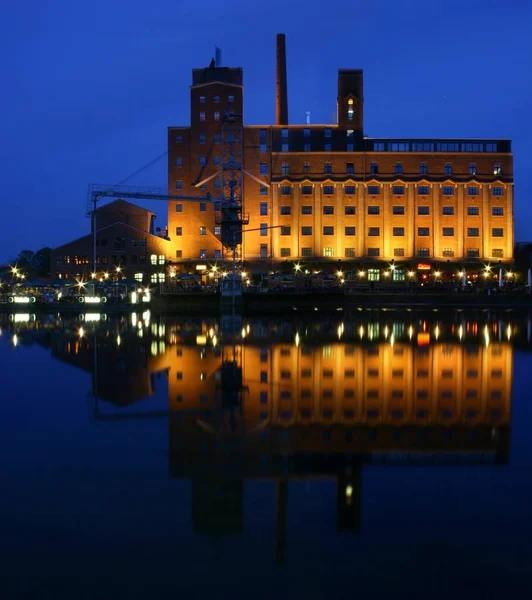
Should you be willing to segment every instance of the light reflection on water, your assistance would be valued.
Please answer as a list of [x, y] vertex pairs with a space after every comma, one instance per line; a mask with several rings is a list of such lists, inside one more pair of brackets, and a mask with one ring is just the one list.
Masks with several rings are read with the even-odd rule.
[[[88, 376], [77, 379], [87, 400], [85, 443], [96, 444], [103, 434], [110, 449], [119, 440], [124, 423], [140, 445], [130, 451], [137, 456], [154, 439], [144, 440], [142, 423], [152, 421], [164, 424], [157, 437], [165, 443], [168, 480], [190, 482], [190, 503], [181, 504], [195, 536], [223, 537], [246, 534], [246, 523], [253, 528], [265, 518], [246, 498], [255, 497], [251, 483], [269, 482], [275, 487], [273, 524], [275, 543], [270, 555], [275, 565], [296, 564], [304, 559], [289, 553], [291, 529], [296, 538], [305, 502], [314, 502], [297, 488], [302, 479], [328, 501], [313, 517], [322, 529], [333, 514], [336, 534], [351, 534], [354, 546], [338, 541], [346, 552], [355, 552], [355, 540], [377, 534], [372, 505], [399, 490], [387, 487], [380, 476], [381, 499], [365, 496], [363, 480], [375, 481], [375, 467], [422, 469], [428, 488], [405, 477], [404, 484], [417, 496], [428, 494], [438, 481], [437, 468], [446, 467], [444, 480], [459, 482], [468, 499], [463, 509], [473, 516], [477, 510], [472, 501], [477, 484], [479, 493], [511, 465], [512, 409], [515, 352], [530, 352], [530, 317], [504, 313], [436, 313], [367, 311], [286, 319], [252, 318], [232, 319], [160, 317], [147, 311], [120, 317], [96, 313], [73, 316], [2, 315], [0, 346], [19, 356], [36, 346], [47, 351], [39, 358], [67, 368], [76, 367]], [[459, 472], [484, 473], [488, 483], [468, 483]], [[160, 467], [162, 456], [150, 455], [144, 468], [151, 472]], [[119, 508], [102, 510], [104, 520], [117, 518]], [[91, 468], [106, 470], [99, 454]], [[424, 538], [424, 531], [413, 528], [413, 539]], [[158, 517], [163, 524], [171, 515], [163, 510]], [[416, 519], [403, 504], [404, 519]], [[235, 551], [240, 560], [247, 561], [243, 549]], [[294, 512], [290, 497], [302, 502]], [[334, 485], [333, 496], [323, 486]], [[488, 471], [496, 465], [504, 471]], [[532, 497], [529, 485], [523, 493]], [[431, 522], [434, 532], [441, 526]], [[444, 522], [449, 516], [438, 512]]]

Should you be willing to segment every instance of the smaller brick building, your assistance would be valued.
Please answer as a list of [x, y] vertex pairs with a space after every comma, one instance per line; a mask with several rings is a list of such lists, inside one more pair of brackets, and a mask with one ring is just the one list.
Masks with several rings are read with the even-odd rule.
[[123, 200], [117, 200], [97, 209], [96, 218], [96, 261], [94, 265], [94, 232], [53, 249], [51, 257], [51, 273], [53, 279], [68, 279], [87, 280], [92, 278], [94, 272], [99, 279], [103, 276], [116, 277], [119, 271], [121, 277], [136, 280], [144, 284], [162, 282], [166, 281], [166, 270], [168, 247], [169, 243], [165, 231], [161, 233], [155, 231], [155, 214], [148, 210]]

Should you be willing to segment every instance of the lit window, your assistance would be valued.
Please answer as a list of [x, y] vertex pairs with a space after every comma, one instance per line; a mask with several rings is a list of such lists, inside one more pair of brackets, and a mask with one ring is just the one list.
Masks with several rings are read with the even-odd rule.
[[324, 247], [323, 252], [323, 256], [326, 257], [334, 257], [334, 251], [333, 247]]
[[158, 264], [160, 265], [164, 265], [166, 261], [166, 259], [164, 255], [159, 255], [158, 258]]
[[206, 115], [205, 111], [201, 111], [199, 114], [200, 121], [205, 121], [206, 119]]
[[207, 231], [207, 230], [206, 226], [200, 226], [199, 231], [200, 229], [200, 235], [206, 235]]
[[214, 103], [220, 103], [220, 96], [214, 96]]
[[477, 167], [476, 163], [470, 163], [469, 166], [469, 174], [472, 175], [476, 175], [477, 173]]
[[215, 225], [214, 228], [214, 234], [217, 236], [221, 235], [221, 226], [219, 225]]
[[496, 175], [501, 175], [502, 173], [502, 171], [501, 164], [495, 163], [493, 169], [493, 174]]

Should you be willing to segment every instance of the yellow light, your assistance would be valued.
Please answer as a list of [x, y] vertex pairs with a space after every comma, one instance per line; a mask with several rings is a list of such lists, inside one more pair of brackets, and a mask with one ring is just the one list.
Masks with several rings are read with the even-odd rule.
[[488, 276], [491, 274], [487, 271], [486, 270], [483, 274], [484, 278], [490, 277]]
[[435, 339], [437, 340], [439, 339], [440, 331], [439, 327], [437, 324], [434, 333]]
[[12, 340], [14, 348], [15, 347], [18, 345], [18, 338], [16, 334], [14, 334]]
[[390, 337], [390, 346], [393, 348], [395, 341], [395, 337], [393, 333], [392, 333]]
[[464, 326], [460, 325], [458, 331], [459, 340], [462, 341], [463, 337], [463, 327]]
[[121, 267], [119, 266], [117, 266], [116, 269], [117, 272], [120, 272], [121, 271]]
[[390, 267], [390, 268], [392, 271], [395, 270], [396, 267], [395, 264], [392, 264]]
[[415, 274], [414, 271], [409, 271], [408, 275], [410, 276], [408, 277], [414, 277]]
[[343, 279], [340, 279], [340, 283], [343, 284], [345, 283], [345, 279], [341, 278]]
[[414, 330], [412, 325], [410, 325], [408, 331], [409, 338], [411, 341], [414, 333]]
[[105, 272], [107, 273], [104, 273], [104, 277], [106, 280], [109, 276], [109, 273]]
[[386, 324], [384, 331], [384, 336], [386, 340], [388, 338], [389, 330], [388, 326]]
[[211, 327], [209, 330], [209, 337], [213, 338], [214, 336], [214, 329]]
[[241, 333], [242, 338], [245, 338], [246, 336], [246, 332], [245, 328], [242, 328]]
[[487, 348], [488, 347], [490, 342], [490, 337], [489, 332], [487, 324], [484, 329], [485, 344]]
[[384, 271], [384, 277], [389, 277], [390, 273], [388, 271]]
[[18, 273], [18, 269], [16, 267], [12, 267], [11, 269], [12, 273], [16, 275]]
[[215, 334], [212, 339], [212, 344], [214, 348], [217, 346], [217, 337]]
[[250, 327], [249, 323], [246, 327], [247, 334], [251, 333], [250, 332]]
[[510, 271], [508, 272], [507, 273], [507, 278], [510, 279], [513, 275], [514, 274]]
[[345, 494], [347, 498], [351, 498], [353, 493], [353, 488], [351, 485], [347, 485], [345, 489]]
[[91, 273], [91, 279], [96, 279], [97, 275], [96, 273]]
[[301, 267], [299, 263], [296, 263], [294, 266], [295, 271], [297, 272], [301, 270]]
[[215, 265], [211, 267], [213, 268], [212, 269], [213, 273], [217, 272], [218, 269], [216, 265]]
[[341, 278], [342, 276], [343, 278], [343, 272], [340, 270], [338, 270], [336, 274], [337, 276]]
[[298, 332], [296, 332], [295, 339], [295, 343], [296, 347], [299, 347], [300, 343], [300, 337]]
[[360, 272], [359, 270], [359, 276], [361, 277], [365, 277], [365, 271], [361, 270]]
[[361, 339], [363, 338], [364, 334], [364, 329], [362, 325], [361, 325], [359, 329], [359, 335]]
[[79, 336], [81, 339], [84, 335], [84, 331], [83, 327], [80, 327], [79, 330]]
[[463, 271], [459, 271], [461, 272], [458, 272], [458, 277], [462, 278], [464, 275]]
[[441, 273], [440, 271], [435, 271], [435, 274], [434, 272], [435, 277], [440, 277]]
[[223, 278], [227, 277], [228, 273], [225, 271], [222, 272], [222, 277], [225, 277]]
[[207, 337], [203, 335], [200, 335], [196, 336], [196, 344], [199, 345], [205, 345], [207, 342]]
[[245, 279], [247, 276], [247, 274], [244, 270], [241, 274], [242, 279]]
[[507, 327], [507, 337], [508, 341], [510, 341], [512, 333], [511, 325], [509, 324]]
[[117, 346], [120, 346], [121, 344], [121, 339], [120, 335], [117, 335], [117, 339], [116, 340]]

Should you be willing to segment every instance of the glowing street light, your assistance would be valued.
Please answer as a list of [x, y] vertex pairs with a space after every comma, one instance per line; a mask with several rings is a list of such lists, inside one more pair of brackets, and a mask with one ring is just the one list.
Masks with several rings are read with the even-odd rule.
[[362, 278], [365, 277], [365, 273], [366, 274], [364, 270], [360, 270], [362, 271], [359, 271], [358, 275]]
[[413, 278], [415, 274], [414, 271], [409, 271], [408, 274], [409, 277], [412, 278]]

